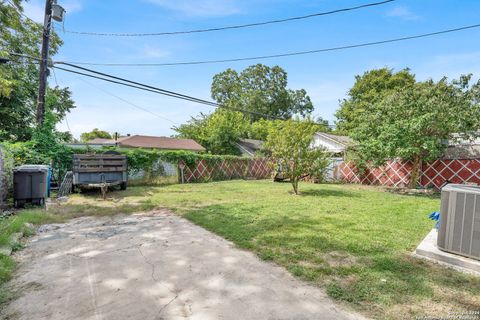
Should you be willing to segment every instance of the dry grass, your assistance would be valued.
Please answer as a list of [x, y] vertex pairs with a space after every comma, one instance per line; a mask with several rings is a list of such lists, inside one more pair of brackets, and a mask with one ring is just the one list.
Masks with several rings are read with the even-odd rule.
[[439, 209], [439, 199], [435, 197], [396, 195], [374, 187], [343, 185], [324, 185], [302, 184], [300, 197], [291, 195], [289, 184], [276, 184], [266, 181], [231, 181], [203, 184], [133, 187], [125, 191], [110, 191], [106, 201], [97, 193], [88, 193], [71, 196], [68, 202], [52, 206], [48, 212], [55, 217], [63, 219], [87, 215], [98, 216], [149, 210], [160, 207], [167, 207], [197, 224], [232, 241], [242, 248], [255, 252], [260, 258], [271, 261], [283, 266], [293, 274], [324, 288], [331, 297], [347, 304], [368, 316], [380, 319], [408, 319], [418, 316], [447, 316], [452, 312], [464, 312], [480, 310], [480, 278], [467, 275], [409, 256], [416, 246], [435, 224], [427, 219], [428, 214]]

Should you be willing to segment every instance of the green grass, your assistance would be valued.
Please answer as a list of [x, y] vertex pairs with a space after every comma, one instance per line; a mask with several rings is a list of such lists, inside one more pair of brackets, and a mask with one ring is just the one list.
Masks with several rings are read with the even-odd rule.
[[291, 185], [266, 181], [232, 181], [203, 184], [177, 185], [130, 189], [129, 193], [150, 195], [141, 201], [145, 207], [163, 206], [168, 207], [195, 223], [232, 241], [240, 247], [255, 252], [261, 259], [272, 261], [284, 267], [296, 276], [325, 288], [328, 294], [335, 299], [343, 301], [368, 315], [378, 318], [400, 319], [420, 314], [439, 315], [438, 311], [447, 308], [480, 310], [480, 279], [469, 276], [411, 257], [410, 254], [435, 224], [427, 218], [428, 214], [439, 209], [439, 198], [435, 197], [396, 195], [369, 187], [346, 185], [325, 185], [301, 184], [301, 196], [291, 195]]
[[[23, 236], [31, 236], [35, 231], [26, 226], [27, 223], [38, 225], [46, 223], [62, 221], [61, 217], [46, 213], [45, 210], [23, 210], [16, 215], [0, 220], [0, 247], [8, 247], [13, 251], [23, 248], [21, 242], [13, 241], [11, 236], [16, 233], [19, 233]], [[10, 299], [12, 295], [5, 287], [4, 284], [11, 279], [13, 271], [15, 270], [15, 261], [10, 256], [0, 253], [0, 305], [1, 305]]]
[[[125, 191], [115, 191], [109, 192], [107, 201], [102, 200], [97, 192], [71, 196], [68, 202], [52, 208], [50, 215], [40, 216], [34, 212], [25, 212], [18, 216], [26, 221], [13, 222], [8, 230], [21, 230], [24, 222], [42, 223], [51, 219], [61, 219], [89, 215], [99, 216], [148, 210], [158, 207], [167, 207], [195, 223], [230, 240], [240, 247], [255, 252], [260, 258], [279, 264], [298, 277], [324, 288], [331, 297], [347, 304], [368, 316], [380, 319], [399, 319], [412, 318], [418, 315], [442, 316], [452, 311], [470, 310], [480, 310], [480, 278], [475, 278], [422, 260], [411, 258], [410, 254], [435, 224], [427, 218], [428, 214], [439, 209], [439, 197], [413, 196], [392, 194], [376, 188], [352, 185], [318, 185], [305, 183], [300, 185], [301, 196], [291, 195], [291, 186], [287, 183], [273, 183], [269, 181], [231, 181], [201, 184], [130, 187]], [[1, 258], [0, 279], [8, 279], [14, 267], [11, 260]], [[0, 236], [0, 243], [6, 239]]]

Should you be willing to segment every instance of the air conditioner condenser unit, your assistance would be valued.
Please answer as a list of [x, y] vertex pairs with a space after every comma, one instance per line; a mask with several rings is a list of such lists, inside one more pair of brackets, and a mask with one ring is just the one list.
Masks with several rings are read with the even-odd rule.
[[449, 184], [442, 188], [441, 195], [440, 224], [438, 232], [437, 245], [439, 249], [449, 252], [479, 260], [480, 260], [480, 187], [468, 185], [454, 184]]

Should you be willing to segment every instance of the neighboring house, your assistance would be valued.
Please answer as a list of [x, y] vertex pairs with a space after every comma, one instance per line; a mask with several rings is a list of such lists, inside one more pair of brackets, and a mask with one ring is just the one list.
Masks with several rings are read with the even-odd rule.
[[95, 148], [99, 148], [103, 146], [117, 146], [121, 148], [147, 148], [165, 150], [181, 150], [197, 152], [205, 151], [205, 148], [192, 139], [184, 139], [164, 137], [137, 135], [129, 135], [115, 139], [109, 139], [97, 138], [82, 144], [69, 144], [69, 146], [75, 147], [75, 146], [79, 147], [88, 146]]
[[474, 138], [470, 140], [467, 140], [459, 138], [458, 135], [454, 135], [454, 137], [452, 140], [448, 141], [448, 145], [443, 154], [442, 159], [476, 159], [480, 158], [480, 138]]
[[321, 132], [317, 132], [314, 136], [312, 146], [315, 147], [322, 147], [326, 149], [326, 151], [331, 153], [335, 157], [340, 157], [344, 158], [345, 154], [345, 150], [350, 146], [353, 145], [353, 140], [347, 136], [343, 136], [337, 135]]
[[241, 155], [245, 157], [253, 157], [263, 150], [264, 141], [260, 140], [250, 139], [240, 139], [237, 145], [240, 151], [241, 151]]
[[115, 144], [113, 139], [105, 138], [95, 138], [93, 139], [88, 141], [87, 143], [89, 144], [102, 145], [108, 144], [112, 145], [116, 145]]
[[325, 177], [326, 181], [337, 181], [339, 178], [339, 164], [343, 162], [345, 158], [345, 152], [348, 147], [353, 145], [353, 140], [347, 136], [336, 135], [322, 132], [317, 132], [314, 136], [312, 146], [315, 147], [322, 147], [328, 152], [332, 154], [331, 160], [329, 165], [327, 168]]

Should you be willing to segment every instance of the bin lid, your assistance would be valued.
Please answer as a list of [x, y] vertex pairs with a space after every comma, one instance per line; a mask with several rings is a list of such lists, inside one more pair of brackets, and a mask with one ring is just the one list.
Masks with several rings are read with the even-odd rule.
[[22, 165], [13, 169], [16, 172], [48, 172], [50, 168], [48, 165]]

